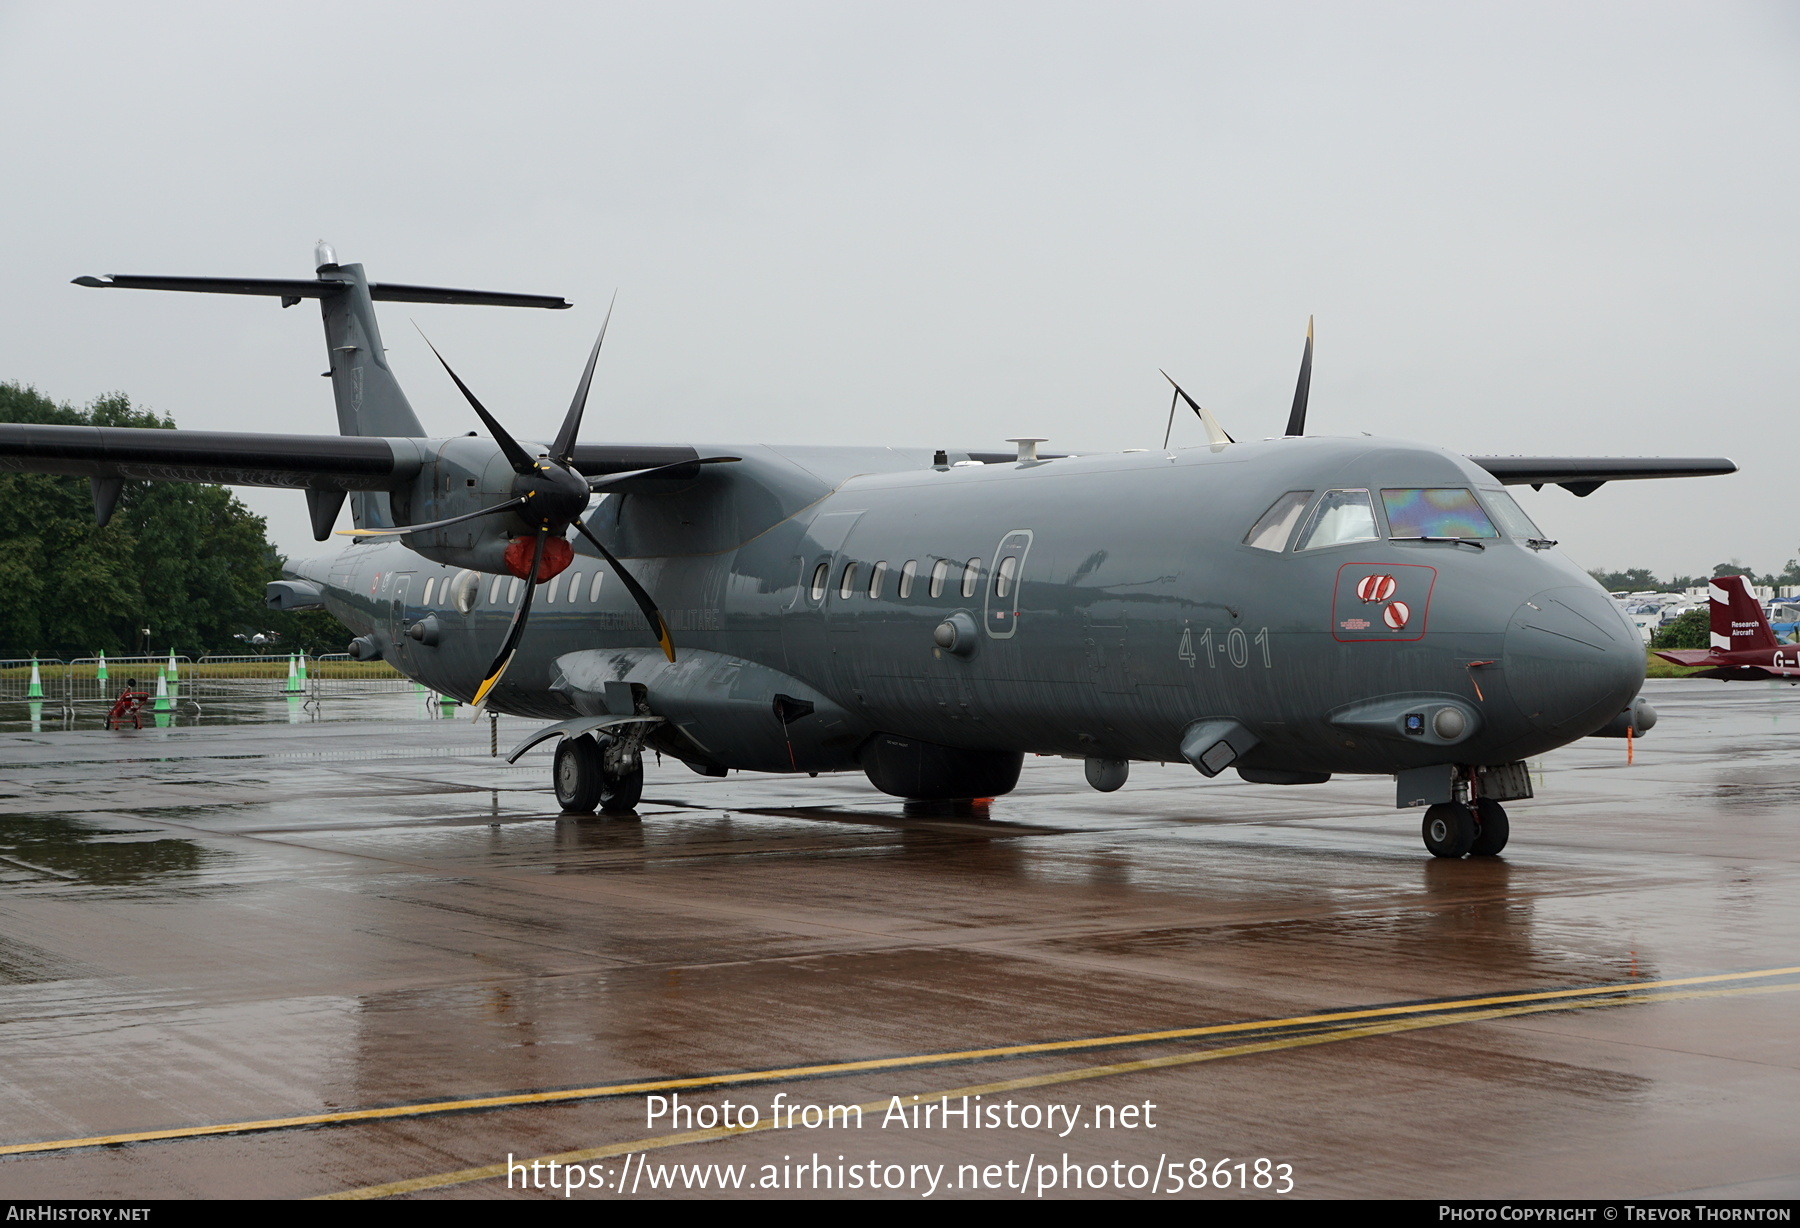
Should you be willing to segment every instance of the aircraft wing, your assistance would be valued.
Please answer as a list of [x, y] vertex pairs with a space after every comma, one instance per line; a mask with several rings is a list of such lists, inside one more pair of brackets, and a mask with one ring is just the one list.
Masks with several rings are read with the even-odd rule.
[[411, 477], [419, 468], [418, 451], [403, 459], [387, 439], [336, 435], [297, 435], [6, 423], [0, 425], [0, 471], [24, 471], [105, 479], [113, 478], [358, 491], [386, 490]]
[[1653, 650], [1655, 655], [1671, 664], [1687, 667], [1703, 666], [1714, 663], [1714, 656], [1711, 650], [1703, 649], [1688, 650], [1672, 649], [1670, 650]]
[[1585, 497], [1608, 481], [1725, 475], [1738, 471], [1735, 463], [1726, 458], [1575, 457], [1472, 456], [1470, 460], [1488, 471], [1505, 484], [1529, 484], [1538, 489], [1547, 484], [1559, 485], [1580, 497]]
[[[413, 479], [436, 452], [434, 440], [362, 436], [243, 433], [167, 429], [0, 423], [0, 471], [34, 472], [104, 479], [150, 480], [350, 491], [394, 490]], [[697, 461], [699, 453], [687, 446], [576, 444], [573, 461], [582, 473], [592, 477]], [[667, 471], [636, 485], [627, 483], [613, 489], [660, 489], [673, 482], [692, 480], [700, 469]]]

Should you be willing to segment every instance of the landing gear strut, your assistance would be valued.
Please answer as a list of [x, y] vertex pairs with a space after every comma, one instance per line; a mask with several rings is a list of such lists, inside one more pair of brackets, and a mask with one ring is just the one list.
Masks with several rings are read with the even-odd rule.
[[597, 808], [606, 813], [628, 813], [635, 809], [641, 797], [643, 782], [640, 738], [602, 734], [564, 738], [557, 746], [553, 771], [556, 796], [565, 813], [591, 813]]

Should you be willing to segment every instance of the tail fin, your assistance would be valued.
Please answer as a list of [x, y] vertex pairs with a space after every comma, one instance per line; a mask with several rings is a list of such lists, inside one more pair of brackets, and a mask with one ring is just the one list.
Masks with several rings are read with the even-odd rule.
[[1773, 649], [1778, 642], [1759, 603], [1749, 589], [1748, 578], [1741, 576], [1722, 576], [1712, 579], [1710, 588], [1711, 646], [1714, 651], [1727, 651]]
[[[332, 247], [322, 241], [315, 247], [316, 280], [217, 278], [120, 275], [75, 278], [82, 286], [276, 296], [286, 308], [306, 298], [318, 298], [321, 304], [340, 435], [350, 436], [424, 437], [425, 432], [386, 360], [373, 305], [377, 301], [567, 308], [572, 305], [560, 297], [500, 293], [368, 282], [361, 264], [339, 265]], [[386, 492], [357, 492], [353, 498], [353, 518], [357, 527], [393, 527]]]

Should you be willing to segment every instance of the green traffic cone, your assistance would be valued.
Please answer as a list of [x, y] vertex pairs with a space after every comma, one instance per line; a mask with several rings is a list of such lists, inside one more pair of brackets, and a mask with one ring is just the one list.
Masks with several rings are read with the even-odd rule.
[[287, 679], [285, 690], [289, 692], [297, 692], [300, 688], [296, 663], [294, 654], [289, 654]]
[[170, 697], [166, 675], [160, 666], [158, 676], [153, 705], [153, 711], [164, 712], [170, 711], [173, 705]]
[[43, 689], [37, 656], [33, 655], [27, 697], [32, 698], [43, 698]]
[[99, 682], [106, 682], [108, 678], [107, 665], [103, 650], [99, 654], [95, 678]]

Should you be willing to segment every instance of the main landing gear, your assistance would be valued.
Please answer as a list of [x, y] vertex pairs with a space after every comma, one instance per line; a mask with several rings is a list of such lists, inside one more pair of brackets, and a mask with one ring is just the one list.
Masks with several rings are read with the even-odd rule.
[[1436, 857], [1453, 859], [1465, 856], [1493, 856], [1504, 850], [1509, 834], [1509, 824], [1506, 812], [1499, 802], [1486, 798], [1480, 798], [1471, 804], [1458, 802], [1436, 804], [1426, 810], [1422, 824], [1422, 836], [1427, 849]]
[[607, 814], [632, 813], [640, 800], [643, 784], [641, 745], [638, 739], [601, 734], [562, 739], [556, 748], [553, 775], [556, 796], [565, 813], [591, 813], [598, 809]]

